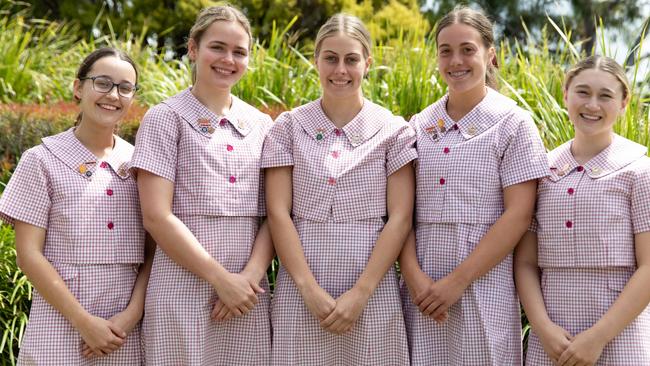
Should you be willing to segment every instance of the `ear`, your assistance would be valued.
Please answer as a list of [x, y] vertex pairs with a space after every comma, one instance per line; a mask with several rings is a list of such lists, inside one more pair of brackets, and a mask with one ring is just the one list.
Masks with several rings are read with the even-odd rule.
[[188, 41], [188, 56], [191, 62], [195, 62], [197, 56], [198, 50], [198, 45], [194, 39], [191, 37]]
[[368, 72], [370, 67], [373, 62], [373, 60], [372, 56], [368, 56], [366, 60], [366, 64], [364, 72], [364, 75], [367, 75]]
[[487, 56], [488, 54], [488, 61], [489, 65], [494, 63], [492, 61], [496, 59], [496, 51], [494, 47], [492, 46], [488, 48]]
[[76, 101], [81, 101], [81, 90], [82, 84], [80, 80], [79, 79], [75, 79], [73, 85], [73, 96]]
[[564, 86], [563, 91], [563, 101], [566, 107], [568, 100], [568, 86]]
[[622, 100], [621, 105], [621, 112], [624, 111], [628, 104], [631, 98], [630, 99], [630, 95], [627, 95], [625, 99]]

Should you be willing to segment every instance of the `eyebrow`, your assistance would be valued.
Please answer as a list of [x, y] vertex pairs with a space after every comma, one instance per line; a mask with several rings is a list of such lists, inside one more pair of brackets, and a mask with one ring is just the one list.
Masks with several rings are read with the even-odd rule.
[[[217, 45], [228, 46], [228, 44], [224, 42], [216, 40], [214, 40], [209, 42], [210, 45]], [[247, 48], [237, 45], [233, 46], [237, 49], [247, 50]]]
[[[102, 74], [98, 74], [100, 75], [95, 75], [92, 77], [102, 77], [107, 78], [113, 82], [115, 82], [115, 81], [110, 75]], [[120, 81], [119, 80], [118, 84], [124, 83], [128, 83], [134, 85], [136, 84], [134, 83], [129, 80], [124, 79]]]
[[[460, 47], [469, 45], [471, 46], [475, 46], [477, 45], [473, 42], [463, 42], [459, 45], [462, 46]], [[451, 47], [451, 45], [447, 43], [446, 43], [438, 45], [438, 48], [445, 47]]]
[[[345, 56], [361, 56], [361, 54], [356, 52], [352, 52], [350, 53], [343, 55]], [[323, 53], [330, 53], [338, 56], [338, 53], [335, 52], [331, 50], [323, 50]]]
[[[591, 87], [587, 84], [579, 84], [574, 87], [576, 88], [580, 88], [591, 89]], [[602, 88], [598, 90], [600, 91], [604, 91], [612, 93], [616, 93], [615, 91], [609, 88]]]

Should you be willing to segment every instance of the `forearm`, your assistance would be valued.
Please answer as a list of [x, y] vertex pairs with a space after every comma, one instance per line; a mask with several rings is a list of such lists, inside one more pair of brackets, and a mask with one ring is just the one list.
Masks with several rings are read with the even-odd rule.
[[244, 269], [244, 271], [251, 273], [259, 281], [263, 278], [275, 254], [268, 223], [265, 219], [259, 229], [253, 246], [250, 258]]
[[273, 242], [279, 258], [283, 266], [291, 276], [297, 286], [301, 291], [306, 288], [314, 285], [318, 285], [307, 263], [299, 237], [299, 236], [288, 212], [282, 212], [277, 214], [270, 214], [268, 217], [269, 226]]
[[402, 249], [399, 255], [398, 259], [400, 266], [400, 270], [403, 277], [407, 280], [415, 272], [422, 271], [418, 261], [416, 247], [416, 238], [414, 230], [410, 230], [407, 237]]
[[405, 215], [401, 216], [395, 215], [390, 217], [383, 229], [374, 247], [366, 267], [354, 286], [364, 291], [369, 296], [372, 294], [391, 266], [393, 266], [411, 229], [411, 215]]
[[141, 318], [144, 311], [144, 305], [147, 287], [151, 271], [156, 245], [151, 236], [147, 234], [145, 242], [145, 249], [144, 262], [139, 266], [138, 275], [136, 279], [129, 304], [127, 307], [127, 311], [132, 311], [138, 319]]
[[639, 266], [624, 288], [617, 299], [599, 321], [592, 327], [602, 338], [605, 343], [609, 342], [618, 335], [647, 307], [650, 302], [650, 291], [647, 290], [647, 284], [650, 283], [650, 265]]
[[209, 283], [213, 284], [219, 281], [228, 271], [215, 260], [203, 247], [184, 223], [171, 213], [152, 215], [148, 215], [144, 211], [145, 223], [145, 227], [160, 248], [174, 261], [183, 267]]

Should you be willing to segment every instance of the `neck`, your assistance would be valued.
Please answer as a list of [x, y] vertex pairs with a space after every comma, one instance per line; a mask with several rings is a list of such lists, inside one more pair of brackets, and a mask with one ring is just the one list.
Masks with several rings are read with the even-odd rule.
[[361, 110], [363, 106], [363, 97], [360, 91], [355, 97], [335, 98], [324, 94], [321, 100], [321, 106], [329, 119], [333, 122], [336, 127], [341, 128], [353, 119]]
[[230, 89], [210, 89], [199, 83], [195, 83], [191, 90], [192, 94], [204, 105], [211, 111], [217, 115], [220, 116], [226, 115], [230, 110], [231, 102]]
[[482, 86], [460, 93], [452, 91], [454, 90], [449, 90], [449, 96], [446, 107], [448, 115], [454, 120], [457, 121], [461, 119], [480, 103], [487, 94], [487, 89], [483, 84]]
[[102, 159], [111, 153], [114, 145], [113, 127], [100, 128], [93, 126], [82, 118], [82, 120], [79, 125], [75, 128], [74, 133], [78, 140], [92, 153], [99, 159]]
[[575, 137], [571, 145], [571, 152], [575, 160], [580, 164], [586, 163], [605, 149], [612, 143], [614, 136], [613, 132], [609, 131], [597, 136], [586, 136], [578, 131], [575, 132]]

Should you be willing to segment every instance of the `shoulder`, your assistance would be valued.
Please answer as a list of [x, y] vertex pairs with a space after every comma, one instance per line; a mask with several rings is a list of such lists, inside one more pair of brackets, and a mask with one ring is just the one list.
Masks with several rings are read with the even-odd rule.
[[436, 119], [435, 117], [440, 115], [440, 110], [445, 108], [447, 97], [446, 95], [437, 101], [431, 104], [416, 114], [412, 116], [409, 122], [413, 128], [417, 129], [426, 123]]
[[266, 126], [270, 125], [273, 121], [271, 117], [267, 114], [260, 111], [260, 110], [246, 102], [235, 96], [233, 96], [233, 101], [236, 106], [237, 113], [251, 122], [256, 122]]

